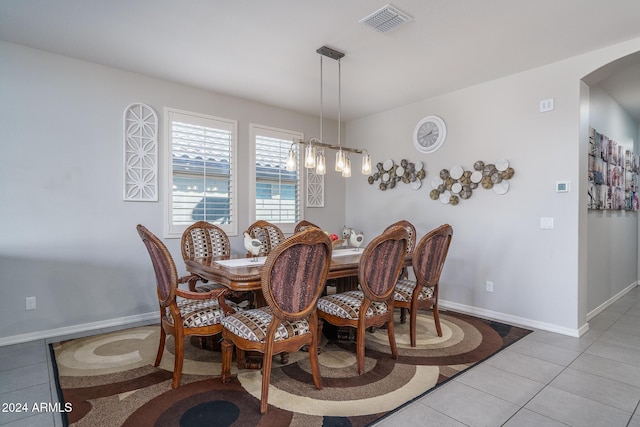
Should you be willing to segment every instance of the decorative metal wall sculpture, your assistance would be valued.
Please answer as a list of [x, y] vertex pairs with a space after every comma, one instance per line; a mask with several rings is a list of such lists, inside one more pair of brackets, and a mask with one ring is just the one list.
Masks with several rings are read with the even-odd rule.
[[493, 189], [495, 193], [502, 195], [506, 193], [509, 189], [509, 185], [508, 181], [514, 174], [514, 169], [510, 167], [507, 160], [503, 160], [494, 164], [486, 164], [482, 161], [478, 161], [474, 163], [473, 172], [469, 170], [465, 171], [462, 166], [456, 165], [449, 169], [442, 169], [439, 174], [439, 177], [434, 177], [431, 181], [432, 189], [429, 196], [433, 200], [438, 200], [444, 204], [457, 205], [461, 199], [466, 199], [470, 198], [474, 190], [480, 186], [485, 189]]
[[123, 201], [158, 201], [158, 154], [157, 150], [158, 118], [154, 110], [148, 104], [136, 103], [128, 106], [124, 111], [123, 120], [124, 133], [123, 138]]
[[399, 183], [409, 184], [412, 189], [416, 190], [420, 188], [426, 175], [424, 164], [420, 161], [413, 163], [403, 158], [398, 165], [392, 159], [388, 159], [383, 162], [379, 162], [376, 166], [377, 170], [373, 174], [368, 177], [369, 184], [373, 184], [378, 181], [380, 181], [378, 188], [381, 190], [393, 189]]

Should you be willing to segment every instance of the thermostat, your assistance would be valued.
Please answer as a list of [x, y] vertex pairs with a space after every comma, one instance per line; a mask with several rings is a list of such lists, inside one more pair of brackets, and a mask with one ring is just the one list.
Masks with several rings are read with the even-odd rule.
[[556, 192], [560, 193], [569, 192], [570, 188], [570, 182], [568, 181], [560, 181], [556, 182]]

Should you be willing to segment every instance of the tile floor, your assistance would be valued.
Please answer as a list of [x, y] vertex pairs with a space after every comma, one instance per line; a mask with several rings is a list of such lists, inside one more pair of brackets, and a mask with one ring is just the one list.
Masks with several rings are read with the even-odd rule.
[[[590, 330], [579, 339], [543, 331], [537, 331], [394, 414], [378, 422], [375, 426], [510, 426], [577, 426], [582, 427], [601, 426], [612, 427], [619, 426], [640, 427], [640, 287], [636, 287], [606, 310], [590, 321]], [[0, 404], [23, 402], [58, 402], [47, 343], [61, 339], [56, 338], [0, 347]], [[0, 426], [62, 426], [61, 416], [56, 413], [6, 413], [0, 407]]]

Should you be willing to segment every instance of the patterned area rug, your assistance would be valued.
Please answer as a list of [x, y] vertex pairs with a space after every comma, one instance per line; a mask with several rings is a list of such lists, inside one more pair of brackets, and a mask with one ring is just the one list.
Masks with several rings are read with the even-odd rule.
[[69, 424], [73, 426], [229, 426], [362, 426], [371, 423], [440, 385], [466, 369], [498, 352], [532, 331], [452, 312], [441, 312], [442, 338], [436, 335], [432, 317], [428, 314], [418, 316], [418, 340], [416, 349], [409, 346], [408, 324], [401, 325], [397, 317], [395, 327], [399, 356], [397, 360], [391, 359], [386, 329], [366, 334], [366, 373], [357, 376], [355, 344], [348, 340], [323, 341], [320, 357], [323, 390], [317, 390], [313, 385], [307, 352], [291, 353], [288, 365], [281, 365], [279, 356], [275, 356], [271, 378], [268, 415], [260, 416], [259, 411], [261, 376], [260, 370], [234, 370], [234, 381], [223, 386], [220, 381], [220, 353], [187, 345], [181, 387], [171, 390], [173, 360], [173, 339], [169, 336], [161, 365], [157, 368], [153, 367], [159, 336], [159, 326], [148, 326], [54, 344], [53, 349], [63, 401], [71, 404], [73, 409], [67, 416]]

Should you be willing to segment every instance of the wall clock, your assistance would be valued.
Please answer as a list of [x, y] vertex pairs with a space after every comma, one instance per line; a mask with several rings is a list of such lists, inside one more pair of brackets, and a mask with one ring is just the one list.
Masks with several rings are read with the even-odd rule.
[[424, 153], [432, 153], [441, 147], [445, 140], [446, 136], [446, 126], [443, 120], [437, 116], [427, 116], [418, 122], [413, 133], [413, 141], [417, 150]]

